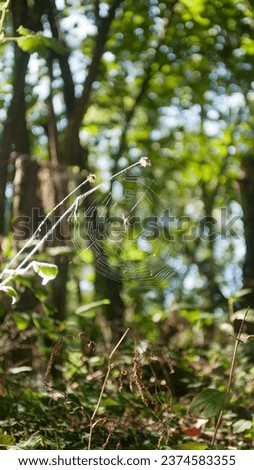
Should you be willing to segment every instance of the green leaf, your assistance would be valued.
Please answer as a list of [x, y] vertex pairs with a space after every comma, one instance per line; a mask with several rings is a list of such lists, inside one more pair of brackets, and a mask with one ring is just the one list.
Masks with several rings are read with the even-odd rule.
[[39, 285], [35, 285], [37, 286], [34, 286], [33, 290], [36, 297], [36, 298], [42, 302], [46, 299], [48, 294], [47, 290], [48, 289], [43, 286]]
[[252, 428], [252, 421], [248, 420], [241, 419], [237, 421], [233, 424], [233, 432], [234, 434], [239, 433], [243, 433], [243, 432]]
[[2, 446], [3, 447], [8, 447], [13, 445], [14, 443], [15, 445], [15, 439], [11, 436], [7, 434], [3, 434], [2, 430], [0, 430], [0, 450]]
[[40, 32], [36, 33], [36, 34], [32, 31], [22, 26], [20, 26], [17, 31], [22, 37], [17, 38], [17, 42], [19, 47], [25, 52], [31, 53], [37, 52], [43, 55], [46, 53], [47, 49], [51, 49], [60, 54], [64, 54], [66, 51], [65, 47], [55, 38], [50, 38], [45, 36]]
[[22, 440], [14, 446], [10, 448], [14, 450], [27, 449], [32, 449], [36, 448], [40, 445], [41, 445], [42, 440], [42, 436], [38, 433], [40, 432], [35, 432], [31, 437], [26, 440]]
[[18, 33], [22, 36], [35, 35], [35, 33], [29, 29], [24, 27], [21, 25], [17, 30]]
[[210, 22], [208, 18], [206, 18], [202, 17], [202, 13], [206, 10], [206, 6], [207, 0], [181, 0], [180, 3], [182, 3], [189, 11], [193, 19], [198, 23], [207, 26]]
[[48, 263], [40, 262], [33, 261], [31, 264], [33, 269], [42, 279], [42, 285], [46, 285], [48, 282], [56, 277], [58, 273], [58, 268], [56, 265]]
[[42, 37], [31, 36], [27, 36], [25, 37], [21, 37], [17, 39], [18, 46], [25, 52], [27, 52], [31, 54], [37, 52], [41, 54], [45, 54], [46, 50]]
[[248, 288], [244, 289], [242, 289], [237, 291], [233, 297], [232, 295], [233, 299], [236, 299], [241, 298], [241, 297], [246, 295], [252, 292], [252, 289]]
[[12, 298], [12, 303], [13, 305], [16, 301], [17, 296], [17, 292], [10, 286], [0, 286], [0, 291], [4, 292], [6, 294]]
[[242, 49], [246, 52], [246, 54], [250, 55], [254, 55], [254, 40], [248, 37], [242, 37], [242, 41], [241, 45]]
[[199, 416], [201, 415], [205, 418], [210, 418], [218, 415], [221, 411], [225, 409], [231, 398], [233, 394], [226, 392], [221, 392], [217, 390], [213, 389], [207, 389], [199, 393], [193, 400], [189, 408], [188, 413]]
[[187, 442], [189, 443], [185, 443], [174, 446], [172, 446], [172, 449], [179, 450], [204, 450], [208, 448], [208, 446], [209, 445], [196, 442]]
[[43, 37], [44, 43], [47, 48], [51, 49], [57, 53], [61, 54], [65, 54], [66, 53], [66, 49], [65, 48], [57, 39], [53, 38]]
[[80, 307], [76, 310], [76, 314], [81, 316], [86, 312], [94, 308], [104, 305], [108, 305], [110, 304], [110, 300], [108, 299], [103, 299], [103, 300], [92, 302], [86, 305], [84, 305]]
[[25, 330], [29, 326], [31, 319], [29, 315], [27, 313], [23, 312], [16, 312], [18, 313], [14, 313], [13, 317], [16, 324], [19, 330], [21, 331]]

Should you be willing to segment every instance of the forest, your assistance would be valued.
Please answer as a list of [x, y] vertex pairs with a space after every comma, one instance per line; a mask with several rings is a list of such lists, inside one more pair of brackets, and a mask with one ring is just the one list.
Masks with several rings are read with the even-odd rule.
[[254, 12], [250, 0], [5, 0], [0, 2], [0, 413], [0, 449], [88, 450], [109, 449], [249, 450], [254, 448], [254, 191]]

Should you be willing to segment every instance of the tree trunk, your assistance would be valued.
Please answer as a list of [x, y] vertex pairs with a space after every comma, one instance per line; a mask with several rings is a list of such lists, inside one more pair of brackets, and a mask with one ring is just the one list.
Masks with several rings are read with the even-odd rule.
[[244, 288], [254, 288], [254, 205], [254, 159], [250, 158], [246, 158], [243, 163], [242, 167], [243, 171], [243, 177], [240, 182], [241, 195], [242, 203], [244, 226], [245, 234], [246, 250], [246, 254], [245, 259], [243, 270], [243, 282]]
[[25, 97], [24, 93], [25, 79], [29, 55], [23, 52], [15, 46], [15, 65], [13, 85], [13, 91], [12, 100], [8, 110], [7, 117], [4, 127], [0, 147], [0, 234], [4, 234], [5, 206], [5, 192], [7, 181], [7, 167], [11, 151], [14, 151], [18, 153], [29, 153], [29, 144], [28, 135], [26, 127], [25, 108]]
[[[29, 58], [29, 54], [24, 53], [17, 45], [14, 41], [14, 69], [13, 84], [12, 99], [8, 110], [0, 144], [0, 235], [5, 233], [5, 193], [7, 181], [7, 168], [10, 154], [13, 150], [19, 154], [29, 154], [29, 139], [26, 124], [25, 84], [25, 80]], [[48, 0], [35, 0], [33, 7], [28, 8], [28, 2], [24, 0], [13, 0], [11, 3], [11, 11], [13, 23], [13, 36], [17, 36], [17, 28], [22, 25], [34, 31], [38, 31], [41, 27], [41, 15], [49, 5]]]
[[243, 289], [250, 289], [250, 292], [240, 298], [240, 302], [236, 302], [235, 309], [246, 308], [249, 306], [254, 307], [254, 158], [246, 157], [243, 162], [242, 167], [242, 177], [240, 181], [239, 180], [243, 213], [243, 217], [245, 237], [246, 253], [243, 268]]

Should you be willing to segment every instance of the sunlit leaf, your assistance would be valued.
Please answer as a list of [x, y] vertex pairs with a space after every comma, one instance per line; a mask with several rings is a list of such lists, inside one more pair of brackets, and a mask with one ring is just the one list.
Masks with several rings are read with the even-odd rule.
[[174, 446], [172, 446], [172, 449], [179, 450], [204, 450], [208, 448], [208, 445], [206, 444], [195, 442], [188, 442], [190, 443], [185, 443]]
[[22, 37], [17, 38], [17, 42], [19, 46], [23, 51], [31, 54], [35, 52], [38, 52], [42, 54], [46, 52], [47, 48], [51, 49], [60, 54], [64, 54], [66, 51], [64, 47], [56, 38], [48, 37], [44, 36], [41, 32], [36, 33], [22, 26], [20, 26], [17, 31]]
[[26, 37], [21, 37], [17, 39], [18, 46], [25, 52], [27, 52], [31, 54], [37, 52], [42, 54], [47, 51], [46, 50], [44, 42], [42, 37], [30, 36], [24, 36]]
[[205, 12], [207, 0], [181, 0], [181, 3], [187, 7], [193, 19], [199, 23], [204, 25], [208, 25], [210, 23], [209, 22], [208, 18], [205, 18], [201, 15]]
[[247, 430], [251, 429], [253, 425], [252, 421], [248, 420], [241, 419], [237, 421], [233, 424], [233, 433], [242, 433]]
[[42, 285], [46, 285], [48, 282], [56, 277], [58, 273], [58, 268], [56, 265], [48, 263], [42, 262], [33, 261], [31, 264], [34, 270], [42, 279]]
[[18, 33], [22, 36], [35, 35], [35, 33], [31, 30], [21, 25], [17, 30]]
[[244, 51], [248, 54], [250, 55], [254, 55], [254, 40], [251, 38], [244, 36], [242, 38], [242, 42], [241, 46]]

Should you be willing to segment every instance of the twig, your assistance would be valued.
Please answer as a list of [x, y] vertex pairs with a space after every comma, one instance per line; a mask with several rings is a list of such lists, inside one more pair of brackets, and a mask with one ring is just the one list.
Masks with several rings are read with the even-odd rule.
[[[237, 337], [235, 339], [235, 344], [232, 358], [230, 371], [228, 383], [226, 391], [228, 393], [230, 393], [231, 388], [233, 380], [234, 371], [236, 362], [237, 352], [239, 345], [241, 341], [241, 336], [243, 328], [244, 323], [248, 314], [250, 307], [248, 307], [242, 320]], [[216, 440], [217, 433], [222, 421], [224, 411], [223, 409], [220, 413], [217, 421], [215, 427], [212, 440], [212, 445], [214, 445]]]
[[114, 354], [128, 333], [130, 329], [128, 327], [116, 345], [111, 352], [108, 358], [108, 365], [106, 373], [100, 393], [98, 400], [91, 418], [90, 421], [90, 427], [88, 443], [88, 450], [91, 450], [92, 436], [94, 427], [95, 427], [98, 422], [98, 420], [94, 421], [95, 418], [97, 414], [106, 386], [112, 367], [112, 365], [111, 360]]

